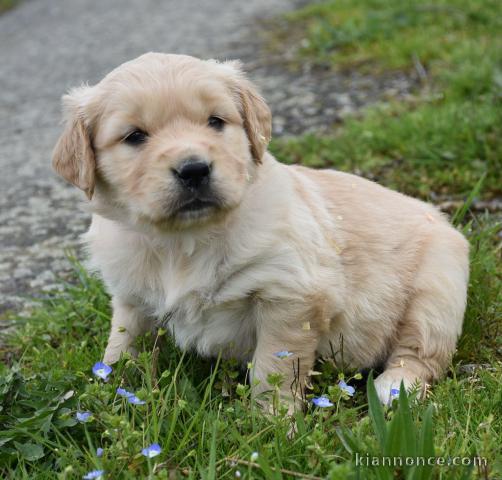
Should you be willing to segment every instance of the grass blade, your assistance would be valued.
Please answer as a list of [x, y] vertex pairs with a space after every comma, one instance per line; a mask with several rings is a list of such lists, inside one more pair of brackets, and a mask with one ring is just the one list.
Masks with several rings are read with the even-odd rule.
[[401, 381], [399, 397], [399, 410], [402, 421], [401, 429], [402, 427], [403, 444], [401, 452], [404, 456], [416, 456], [417, 452], [417, 446], [416, 439], [417, 437], [415, 425], [413, 420], [406, 390], [402, 381]]
[[217, 426], [217, 421], [218, 420], [214, 419], [212, 427], [210, 451], [207, 480], [216, 480], [216, 448]]
[[378, 397], [374, 384], [373, 375], [373, 371], [368, 375], [367, 387], [367, 391], [369, 414], [374, 427], [374, 430], [380, 445], [382, 452], [385, 447], [387, 435], [387, 429], [382, 406]]
[[350, 430], [344, 428], [344, 429], [337, 426], [335, 430], [340, 440], [345, 448], [350, 454], [355, 455], [355, 453], [363, 451], [358, 444], [356, 440]]
[[467, 212], [471, 206], [477, 196], [479, 195], [481, 188], [486, 176], [485, 172], [479, 179], [465, 201], [455, 212], [452, 218], [452, 223], [456, 226], [460, 224], [463, 220]]
[[[433, 457], [435, 453], [432, 422], [433, 414], [433, 407], [431, 404], [427, 409], [423, 417], [422, 426], [418, 443], [419, 455], [427, 459], [429, 457]], [[420, 465], [417, 469], [416, 480], [427, 480], [432, 478], [433, 470], [433, 466], [425, 464], [427, 465]]]

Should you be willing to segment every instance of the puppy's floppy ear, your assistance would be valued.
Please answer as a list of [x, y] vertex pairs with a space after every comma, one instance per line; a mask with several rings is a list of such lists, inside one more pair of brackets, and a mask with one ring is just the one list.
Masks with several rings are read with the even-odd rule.
[[250, 143], [250, 149], [253, 157], [256, 163], [261, 163], [262, 158], [270, 141], [272, 129], [271, 116], [271, 112], [265, 101], [250, 81], [245, 76], [242, 70], [240, 62], [234, 61], [223, 64], [228, 68], [233, 69], [235, 82], [234, 87], [240, 103], [244, 127]]
[[63, 102], [66, 119], [66, 123], [65, 128], [54, 149], [52, 157], [52, 164], [55, 171], [68, 181], [85, 192], [89, 200], [91, 199], [94, 191], [95, 181], [95, 169], [96, 165], [94, 152], [88, 125], [86, 125], [85, 117], [81, 103], [85, 93], [91, 87], [83, 87], [74, 91], [67, 95], [63, 96]]

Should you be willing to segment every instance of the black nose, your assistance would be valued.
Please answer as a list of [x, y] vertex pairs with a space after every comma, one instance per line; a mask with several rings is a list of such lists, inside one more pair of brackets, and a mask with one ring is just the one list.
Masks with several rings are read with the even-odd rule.
[[175, 175], [184, 186], [192, 189], [196, 189], [208, 183], [211, 169], [209, 164], [205, 161], [197, 157], [192, 157], [183, 161], [178, 169], [174, 170]]

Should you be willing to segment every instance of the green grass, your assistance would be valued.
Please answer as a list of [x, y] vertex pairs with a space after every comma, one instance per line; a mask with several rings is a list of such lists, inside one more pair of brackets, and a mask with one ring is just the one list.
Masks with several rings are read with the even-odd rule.
[[487, 173], [482, 196], [487, 199], [502, 195], [502, 34], [502, 8], [497, 0], [456, 0], [425, 3], [420, 0], [393, 1], [389, 0], [338, 0], [313, 5], [289, 16], [289, 22], [282, 32], [291, 32], [299, 44], [297, 62], [322, 63], [333, 69], [358, 68], [377, 76], [388, 69], [398, 69], [409, 73], [419, 63], [428, 74], [412, 101], [379, 105], [348, 121], [333, 134], [321, 136], [310, 135], [274, 142], [272, 149], [281, 160], [319, 167], [333, 167], [343, 170], [356, 171], [383, 184], [426, 199], [443, 195], [458, 196], [466, 195], [482, 174]]
[[337, 134], [320, 136], [311, 134], [290, 139], [279, 139], [273, 143], [272, 150], [281, 161], [288, 163], [301, 163], [314, 167], [330, 167], [346, 171], [356, 172], [402, 192], [428, 200], [448, 195], [459, 197], [466, 196], [480, 177], [487, 174], [482, 195], [487, 199], [502, 195], [501, 169], [502, 149], [502, 108], [496, 110], [489, 102], [478, 104], [475, 109], [470, 102], [449, 102], [437, 101], [425, 102], [413, 110], [402, 104], [383, 105], [372, 109], [361, 119], [349, 119]]
[[[471, 243], [471, 275], [464, 331], [447, 377], [432, 388], [425, 402], [413, 402], [402, 394], [393, 407], [382, 412], [369, 382], [355, 378], [355, 372], [338, 372], [330, 362], [318, 363], [312, 394], [326, 393], [335, 405], [325, 410], [309, 407], [305, 414], [296, 414], [297, 434], [288, 440], [291, 423], [284, 415], [266, 417], [250, 402], [244, 374], [234, 362], [208, 361], [180, 352], [166, 335], [142, 338], [140, 358], [121, 360], [106, 383], [92, 377], [91, 366], [102, 357], [110, 322], [109, 299], [100, 283], [76, 264], [75, 281], [46, 300], [26, 318], [18, 318], [18, 328], [1, 348], [0, 381], [0, 477], [8, 479], [81, 478], [88, 470], [105, 469], [107, 478], [234, 478], [237, 470], [247, 479], [312, 478], [348, 479], [433, 478], [501, 478], [502, 408], [502, 334], [500, 221], [493, 215], [471, 213], [467, 207], [456, 216], [456, 223]], [[467, 199], [466, 207], [476, 198], [492, 199], [501, 195], [501, 75], [498, 2], [490, 1], [385, 2], [381, 0], [337, 1], [307, 7], [287, 18], [290, 32], [301, 32], [309, 41], [298, 52], [298, 61], [329, 64], [330, 68], [359, 68], [377, 75], [389, 69], [410, 70], [419, 58], [429, 75], [412, 102], [380, 104], [345, 122], [341, 128], [322, 136], [307, 136], [275, 141], [271, 148], [280, 160], [357, 172], [402, 191], [428, 200], [444, 196]], [[488, 469], [446, 466], [429, 469], [355, 467], [354, 454], [432, 454], [447, 457], [486, 457]], [[115, 394], [118, 385], [136, 392], [147, 405], [134, 407]], [[139, 453], [151, 442], [161, 443], [163, 454], [149, 461]], [[336, 385], [341, 375], [357, 389], [354, 397], [347, 397]], [[93, 412], [92, 420], [84, 425], [74, 420], [77, 410]], [[470, 373], [461, 369], [465, 363], [486, 364]], [[95, 448], [104, 447], [104, 456], [98, 459]]]
[[460, 50], [473, 46], [490, 51], [502, 27], [501, 5], [497, 0], [436, 0], [428, 2], [421, 0], [334, 0], [316, 3], [301, 10], [288, 15], [288, 30], [284, 30], [278, 34], [291, 35], [291, 28], [296, 36], [304, 37], [301, 48], [301, 57], [317, 63], [328, 63], [344, 67], [360, 66], [382, 69], [401, 69], [411, 67], [414, 57], [426, 67], [441, 72], [445, 72], [445, 64], [456, 63]]

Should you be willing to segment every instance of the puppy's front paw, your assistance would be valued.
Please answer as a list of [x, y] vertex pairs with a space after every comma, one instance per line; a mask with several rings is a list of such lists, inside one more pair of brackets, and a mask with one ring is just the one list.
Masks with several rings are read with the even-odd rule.
[[103, 361], [106, 365], [111, 365], [119, 361], [123, 353], [129, 352], [135, 358], [138, 354], [137, 350], [134, 347], [130, 346], [126, 348], [111, 348], [107, 347], [104, 354]]
[[381, 403], [387, 405], [391, 404], [393, 399], [397, 396], [400, 388], [401, 381], [403, 381], [404, 386], [408, 392], [413, 386], [419, 384], [423, 385], [422, 380], [413, 373], [403, 368], [392, 368], [386, 370], [375, 379], [375, 388]]

